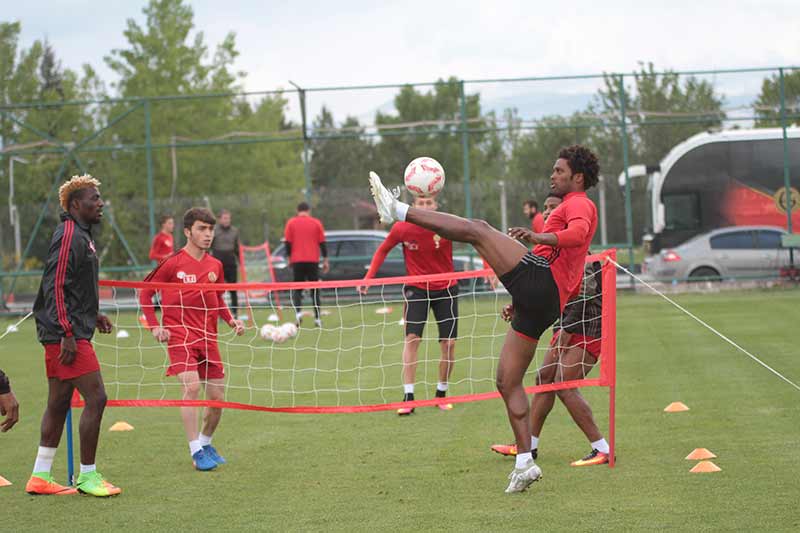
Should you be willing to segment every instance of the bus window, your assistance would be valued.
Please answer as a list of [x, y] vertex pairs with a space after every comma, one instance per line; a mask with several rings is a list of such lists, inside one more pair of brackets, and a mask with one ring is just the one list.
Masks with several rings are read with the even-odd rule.
[[665, 215], [665, 225], [667, 230], [695, 230], [700, 228], [699, 197], [698, 193], [687, 193], [683, 194], [664, 194], [663, 200]]

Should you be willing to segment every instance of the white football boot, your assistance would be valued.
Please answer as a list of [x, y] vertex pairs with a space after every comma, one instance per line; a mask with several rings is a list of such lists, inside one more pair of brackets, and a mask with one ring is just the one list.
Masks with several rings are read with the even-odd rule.
[[374, 172], [370, 170], [369, 177], [370, 187], [381, 222], [385, 224], [392, 223], [396, 218], [396, 205], [400, 194], [399, 187], [392, 192], [383, 185], [379, 176]]
[[521, 468], [515, 468], [508, 477], [510, 481], [505, 493], [515, 493], [524, 491], [533, 483], [541, 479], [542, 472], [539, 466], [538, 467], [532, 459], [528, 463]]

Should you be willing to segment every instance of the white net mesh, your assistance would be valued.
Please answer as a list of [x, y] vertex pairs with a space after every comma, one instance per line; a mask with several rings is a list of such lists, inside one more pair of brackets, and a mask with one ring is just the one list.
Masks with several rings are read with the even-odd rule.
[[[360, 281], [289, 284], [238, 284], [240, 294], [247, 294], [250, 318], [243, 336], [236, 336], [226, 324], [220, 322], [217, 342], [225, 371], [226, 401], [270, 408], [370, 406], [395, 403], [403, 398], [402, 354], [405, 336], [403, 283], [410, 279], [389, 278], [374, 280], [366, 297], [355, 290]], [[165, 375], [170, 362], [165, 344], [157, 342], [142, 320], [137, 294], [142, 287], [175, 290], [173, 285], [104, 281], [105, 296], [100, 305], [117, 327], [111, 336], [96, 335], [95, 343], [109, 397], [113, 400], [180, 400], [182, 390], [176, 378]], [[455, 343], [455, 364], [449, 380], [448, 397], [494, 393], [495, 375], [499, 352], [509, 327], [502, 319], [499, 310], [511, 300], [506, 292], [491, 290], [484, 277], [488, 272], [453, 273], [458, 280], [458, 331]], [[562, 338], [562, 345], [585, 346], [587, 339], [600, 338], [601, 315], [610, 312], [597, 291], [585, 290], [566, 310], [562, 322], [571, 339]], [[433, 314], [429, 313], [419, 348], [415, 381], [417, 401], [433, 398], [439, 374], [441, 356], [439, 333]], [[322, 327], [315, 327], [308, 297], [301, 326], [295, 335], [274, 333], [291, 327], [280, 327], [296, 315], [290, 308], [280, 313], [278, 301], [290, 305], [289, 288], [320, 288], [322, 301]], [[548, 365], [545, 356], [551, 336], [549, 331], [542, 338], [529, 371], [531, 386], [535, 383], [536, 371], [542, 364], [558, 372], [567, 372], [560, 361]], [[601, 277], [600, 270], [589, 271], [586, 288]], [[213, 313], [217, 310], [181, 308], [181, 312]], [[577, 363], [589, 367], [590, 361]], [[194, 287], [207, 290], [213, 286]]]

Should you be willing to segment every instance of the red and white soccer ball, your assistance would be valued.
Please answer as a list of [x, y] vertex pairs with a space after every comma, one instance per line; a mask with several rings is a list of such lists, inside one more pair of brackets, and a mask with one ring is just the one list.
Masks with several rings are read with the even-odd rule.
[[431, 157], [418, 157], [409, 163], [404, 172], [404, 180], [407, 190], [413, 195], [417, 197], [426, 198], [434, 196], [442, 190], [445, 182], [445, 172], [441, 164]]

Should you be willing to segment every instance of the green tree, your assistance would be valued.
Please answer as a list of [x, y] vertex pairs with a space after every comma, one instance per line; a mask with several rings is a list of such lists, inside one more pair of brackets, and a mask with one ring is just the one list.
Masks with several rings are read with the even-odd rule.
[[[760, 94], [753, 106], [757, 118], [755, 127], [781, 127], [780, 115], [781, 111], [780, 90], [780, 74], [775, 74], [763, 80]], [[784, 73], [784, 102], [787, 126], [800, 124], [800, 70], [794, 70]]]

